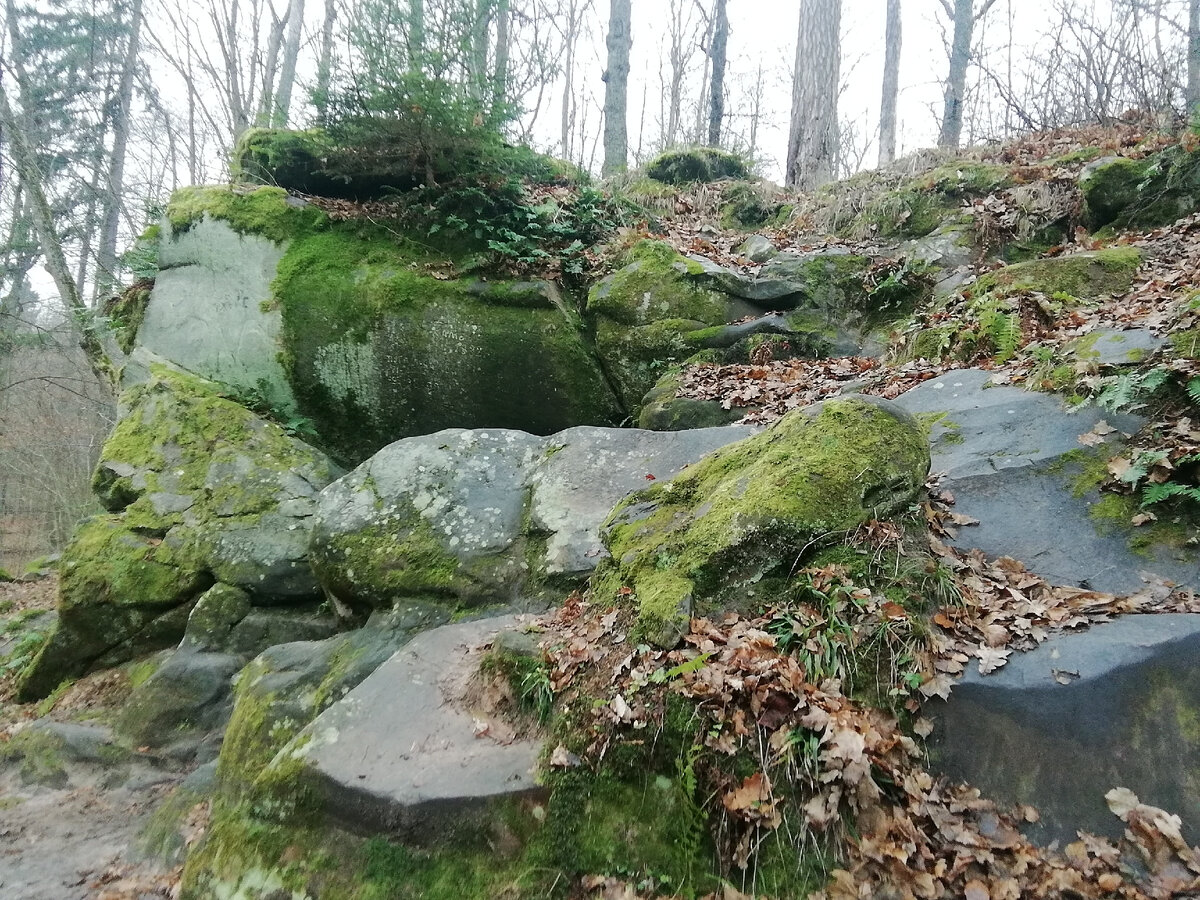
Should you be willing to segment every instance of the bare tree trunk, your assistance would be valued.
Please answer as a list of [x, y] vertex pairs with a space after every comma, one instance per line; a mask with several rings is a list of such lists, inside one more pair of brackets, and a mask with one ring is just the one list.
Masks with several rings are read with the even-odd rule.
[[129, 35], [117, 98], [118, 105], [112, 116], [113, 143], [103, 205], [104, 217], [101, 226], [96, 276], [97, 296], [105, 296], [116, 284], [117, 257], [116, 250], [124, 189], [124, 176], [129, 136], [134, 80], [139, 58], [139, 45], [142, 22], [142, 0], [133, 0], [130, 14]]
[[938, 146], [954, 149], [959, 147], [961, 138], [966, 77], [971, 55], [971, 47], [975, 17], [973, 0], [954, 0], [953, 13], [953, 35], [950, 53], [950, 69], [944, 93], [944, 108]]
[[692, 54], [692, 37], [689, 31], [690, 19], [685, 21], [686, 0], [671, 0], [669, 6], [668, 31], [670, 76], [665, 95], [668, 104], [666, 112], [666, 131], [664, 145], [670, 148], [678, 143], [681, 126], [683, 83], [687, 67]]
[[499, 114], [507, 104], [509, 87], [510, 39], [510, 0], [498, 0], [496, 7], [496, 40], [491, 111], [493, 118], [498, 118]]
[[882, 88], [879, 159], [878, 164], [882, 167], [894, 161], [896, 152], [897, 106], [899, 83], [899, 70], [902, 42], [901, 0], [888, 0], [885, 42], [885, 61]]
[[300, 48], [304, 13], [304, 0], [291, 0], [288, 13], [288, 26], [275, 101], [275, 110], [272, 122], [273, 126], [282, 128], [288, 125], [291, 102]]
[[487, 84], [489, 75], [488, 66], [489, 41], [492, 11], [492, 0], [476, 0], [472, 29], [469, 82], [474, 100], [482, 107], [489, 95]]
[[950, 50], [950, 66], [944, 94], [944, 108], [939, 140], [939, 147], [957, 149], [961, 142], [967, 73], [972, 57], [972, 42], [976, 26], [987, 14], [997, 0], [983, 0], [980, 7], [976, 9], [975, 0], [940, 0], [943, 8], [953, 22], [953, 35]]
[[603, 173], [607, 175], [626, 170], [628, 165], [627, 107], [628, 83], [632, 42], [631, 23], [631, 0], [610, 0], [610, 15], [609, 30], [606, 42], [608, 55], [607, 70], [604, 77], [606, 86], [604, 108], [605, 121], [604, 134], [604, 154]]
[[1200, 116], [1200, 0], [1190, 0], [1189, 5], [1188, 49], [1188, 73], [1186, 90], [1187, 98], [1187, 115], [1194, 120]]
[[279, 55], [291, 11], [290, 7], [282, 18], [275, 16], [273, 6], [271, 7], [272, 19], [267, 55], [262, 74], [262, 89], [256, 123], [261, 126], [269, 125], [273, 122], [276, 108], [274, 99], [276, 75], [279, 69]]
[[839, 144], [837, 110], [839, 88], [841, 0], [801, 0], [793, 92], [793, 102], [785, 178], [787, 185], [802, 190], [811, 190], [835, 178]]
[[703, 67], [700, 80], [701, 90], [699, 100], [695, 108], [695, 116], [694, 125], [689, 138], [690, 142], [697, 145], [703, 144], [706, 134], [707, 117], [709, 112], [710, 65], [709, 49], [712, 41], [714, 20], [706, 8], [697, 1], [697, 7], [700, 11], [703, 18], [703, 35], [700, 42], [703, 53]]
[[708, 134], [708, 145], [715, 147], [720, 146], [724, 112], [724, 87], [729, 31], [729, 23], [727, 13], [727, 0], [716, 0], [714, 16], [713, 33], [710, 55], [712, 62]]
[[758, 146], [758, 133], [762, 116], [762, 106], [764, 94], [764, 75], [763, 66], [760, 60], [758, 67], [752, 106], [750, 116], [749, 153], [751, 159], [756, 158]]
[[58, 236], [55, 232], [52, 213], [41, 181], [41, 174], [34, 154], [9, 102], [8, 89], [0, 84], [0, 128], [8, 136], [11, 155], [26, 191], [34, 226], [44, 257], [44, 263], [56, 286], [66, 310], [73, 318], [81, 347], [93, 372], [102, 384], [115, 392], [117, 382], [116, 371], [104, 348], [92, 311], [84, 304], [73, 280]]
[[575, 108], [574, 85], [575, 54], [578, 35], [578, 23], [576, 19], [576, 4], [572, 1], [568, 8], [567, 19], [563, 33], [564, 45], [564, 85], [561, 109], [561, 154], [563, 159], [574, 161], [572, 137], [573, 133], [574, 117], [573, 112]]
[[321, 34], [320, 55], [318, 61], [315, 96], [318, 118], [323, 119], [328, 109], [328, 95], [331, 79], [334, 33], [337, 14], [337, 0], [326, 0], [324, 18]]

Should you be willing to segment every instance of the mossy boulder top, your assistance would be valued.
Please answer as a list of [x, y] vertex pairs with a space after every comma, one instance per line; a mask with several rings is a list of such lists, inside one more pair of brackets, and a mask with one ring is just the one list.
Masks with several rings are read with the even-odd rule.
[[657, 483], [622, 501], [605, 525], [604, 542], [611, 555], [592, 578], [592, 595], [598, 603], [636, 603], [639, 632], [660, 645], [673, 645], [690, 615], [759, 605], [781, 596], [788, 577], [810, 548], [841, 538], [867, 520], [900, 514], [917, 498], [930, 468], [927, 441], [915, 419], [890, 402], [868, 397], [854, 397], [795, 411], [761, 434], [713, 454], [672, 481]]
[[62, 554], [58, 627], [22, 681], [25, 697], [49, 693], [62, 678], [78, 675], [94, 665], [113, 665], [137, 655], [179, 642], [196, 599], [217, 581], [242, 588], [256, 605], [287, 604], [315, 599], [320, 589], [305, 558], [318, 492], [342, 472], [321, 453], [219, 393], [217, 384], [156, 364], [146, 382], [127, 390], [120, 399], [118, 424], [103, 447], [92, 485], [109, 514], [85, 520]]
[[1200, 201], [1200, 150], [1189, 151], [1180, 146], [1175, 146], [1142, 159], [1109, 156], [1096, 160], [1085, 167], [1080, 176], [1079, 183], [1084, 203], [1083, 220], [1091, 228], [1150, 228], [1169, 224], [1195, 211]]
[[669, 478], [715, 449], [754, 433], [747, 427], [713, 428], [673, 434], [580, 426], [546, 438], [507, 430], [450, 430], [394, 443], [321, 492], [310, 557], [326, 592], [348, 613], [418, 602], [455, 610], [491, 606], [540, 609], [583, 582], [604, 553], [597, 529], [621, 498], [652, 480]]

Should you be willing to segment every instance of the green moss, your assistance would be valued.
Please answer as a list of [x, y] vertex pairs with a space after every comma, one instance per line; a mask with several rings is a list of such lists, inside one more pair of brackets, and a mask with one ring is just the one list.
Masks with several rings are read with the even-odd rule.
[[720, 212], [721, 222], [724, 227], [731, 230], [753, 230], [765, 226], [778, 216], [781, 205], [767, 194], [763, 189], [750, 182], [736, 182], [724, 191]]
[[144, 319], [146, 309], [149, 303], [154, 284], [152, 280], [140, 279], [127, 288], [119, 295], [105, 305], [105, 313], [110, 319], [116, 334], [116, 341], [123, 353], [130, 354], [135, 345], [138, 332]]
[[[464, 586], [465, 577], [456, 558], [447, 552], [427, 520], [411, 509], [369, 528], [338, 535], [313, 559], [314, 567], [326, 588], [337, 596], [369, 601], [372, 607], [386, 608], [399, 596], [428, 596], [453, 598]], [[325, 561], [336, 563], [327, 567]]]
[[985, 195], [1009, 186], [1014, 182], [1008, 168], [996, 165], [960, 160], [937, 168], [919, 177], [917, 181], [924, 190], [950, 197], [958, 198]]
[[1174, 352], [1180, 356], [1195, 360], [1200, 358], [1200, 325], [1187, 330], [1177, 331], [1170, 335], [1171, 344]]
[[827, 403], [814, 420], [805, 411], [795, 411], [764, 433], [717, 451], [673, 480], [634, 494], [620, 505], [609, 519], [605, 541], [613, 559], [603, 564], [591, 585], [598, 602], [608, 603], [626, 596], [638, 606], [639, 632], [667, 644], [691, 602], [701, 614], [715, 604], [740, 607], [763, 599], [755, 595], [769, 588], [764, 578], [781, 566], [785, 573], [796, 565], [805, 547], [813, 547], [858, 525], [867, 516], [892, 514], [911, 499], [928, 469], [928, 448], [919, 430], [862, 398]]
[[1026, 291], [1039, 291], [1048, 295], [1062, 293], [1083, 299], [1096, 299], [1127, 291], [1141, 263], [1141, 252], [1134, 247], [1119, 247], [1109, 249], [1013, 264], [994, 271], [980, 278], [971, 291], [976, 296], [996, 292], [1004, 294]]
[[283, 188], [269, 187], [247, 190], [224, 186], [199, 186], [180, 189], [173, 194], [167, 208], [166, 216], [175, 232], [183, 232], [206, 217], [225, 222], [238, 233], [262, 236], [281, 244], [327, 226], [328, 220], [317, 207], [288, 203], [288, 193]]
[[589, 293], [587, 308], [589, 314], [603, 316], [624, 325], [643, 325], [659, 319], [683, 319], [699, 321], [708, 326], [725, 323], [729, 305], [728, 297], [699, 286], [694, 277], [703, 274], [702, 267], [680, 255], [669, 244], [644, 239], [630, 251], [625, 266], [595, 286]]
[[[508, 427], [546, 435], [579, 424], [613, 424], [623, 417], [587, 344], [578, 318], [550, 304], [536, 308], [502, 305], [474, 295], [470, 280], [434, 278], [428, 267], [444, 265], [447, 259], [394, 238], [384, 231], [339, 225], [325, 232], [309, 234], [290, 243], [272, 288], [282, 312], [285, 349], [283, 362], [302, 413], [313, 422], [323, 444], [342, 461], [357, 463], [394, 439], [454, 427]], [[489, 293], [519, 293], [523, 288], [489, 281]]]
[[1094, 147], [1082, 147], [1060, 156], [1047, 160], [1046, 164], [1051, 167], [1064, 166], [1068, 166], [1080, 163], [1086, 163], [1098, 158], [1104, 152], [1100, 148]]
[[882, 195], [856, 216], [848, 228], [841, 231], [851, 237], [864, 238], [876, 235], [894, 238], [913, 238], [924, 237], [937, 229], [956, 208], [958, 204], [917, 187], [900, 189]]
[[324, 159], [333, 148], [331, 143], [322, 130], [294, 131], [260, 128], [252, 128], [244, 132], [233, 149], [230, 166], [232, 178], [236, 181], [278, 186], [307, 193], [320, 193], [319, 189], [328, 178], [324, 176]]
[[59, 788], [65, 787], [69, 781], [64, 760], [62, 739], [50, 732], [26, 728], [16, 733], [10, 740], [0, 743], [0, 763], [18, 762], [18, 772], [24, 782]]
[[744, 179], [750, 176], [749, 167], [742, 158], [730, 152], [710, 147], [698, 147], [663, 152], [646, 166], [646, 177], [662, 183], [674, 185], [701, 182], [712, 182], [727, 178]]
[[1090, 228], [1148, 228], [1171, 223], [1196, 209], [1196, 197], [1200, 195], [1200, 151], [1188, 151], [1178, 144], [1142, 160], [1117, 159], [1099, 166], [1080, 182], [1085, 204], [1085, 221]]
[[132, 664], [128, 667], [126, 672], [131, 689], [136, 689], [145, 683], [161, 667], [163, 659], [159, 654]]

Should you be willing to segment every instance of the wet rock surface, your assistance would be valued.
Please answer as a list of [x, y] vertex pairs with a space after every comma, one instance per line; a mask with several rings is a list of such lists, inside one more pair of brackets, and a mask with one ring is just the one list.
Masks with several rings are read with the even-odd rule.
[[1194, 783], [1200, 752], [1200, 615], [1130, 615], [1083, 631], [1055, 634], [1034, 651], [1013, 655], [1005, 666], [984, 677], [972, 666], [946, 703], [935, 701], [925, 711], [937, 717], [937, 729], [931, 741], [933, 767], [954, 779], [967, 781], [998, 801], [1036, 806], [1041, 819], [1027, 829], [1030, 836], [1044, 843], [1075, 841], [1077, 829], [1120, 839], [1125, 826], [1106, 806], [1105, 793], [1116, 787], [1129, 788], [1146, 803], [1181, 814], [1189, 843], [1196, 843], [1195, 823], [1200, 822], [1200, 801]]

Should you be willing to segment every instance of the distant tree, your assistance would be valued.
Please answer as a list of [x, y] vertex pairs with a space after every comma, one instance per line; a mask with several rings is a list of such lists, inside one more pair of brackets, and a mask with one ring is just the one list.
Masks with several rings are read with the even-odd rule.
[[709, 103], [708, 144], [715, 147], [720, 145], [724, 114], [725, 92], [725, 79], [729, 30], [729, 23], [727, 11], [727, 0], [715, 0], [712, 41], [709, 54], [712, 61]]
[[882, 91], [880, 129], [879, 165], [884, 166], [895, 160], [896, 148], [897, 106], [899, 83], [899, 70], [902, 42], [901, 0], [887, 0], [887, 14], [885, 40], [885, 58]]
[[1188, 117], [1195, 121], [1200, 115], [1200, 0], [1189, 0], [1187, 84], [1186, 93]]
[[834, 179], [836, 175], [839, 142], [838, 133], [838, 104], [840, 61], [841, 0], [800, 0], [799, 28], [793, 83], [793, 97], [785, 178], [787, 185], [802, 190], [811, 190]]
[[286, 127], [289, 122], [292, 95], [295, 82], [301, 42], [305, 4], [304, 0], [290, 0], [287, 15], [287, 29], [274, 99], [274, 109], [271, 119], [271, 124], [276, 127]]
[[607, 67], [604, 77], [606, 87], [604, 105], [604, 154], [603, 171], [606, 175], [626, 170], [628, 165], [627, 100], [630, 65], [630, 53], [632, 46], [631, 15], [631, 0], [610, 0], [609, 30], [606, 41], [607, 51]]
[[976, 24], [986, 16], [997, 0], [940, 0], [942, 7], [953, 26], [953, 34], [949, 50], [949, 71], [944, 92], [944, 106], [939, 139], [939, 147], [957, 149], [961, 142], [967, 73], [972, 57], [972, 44]]

